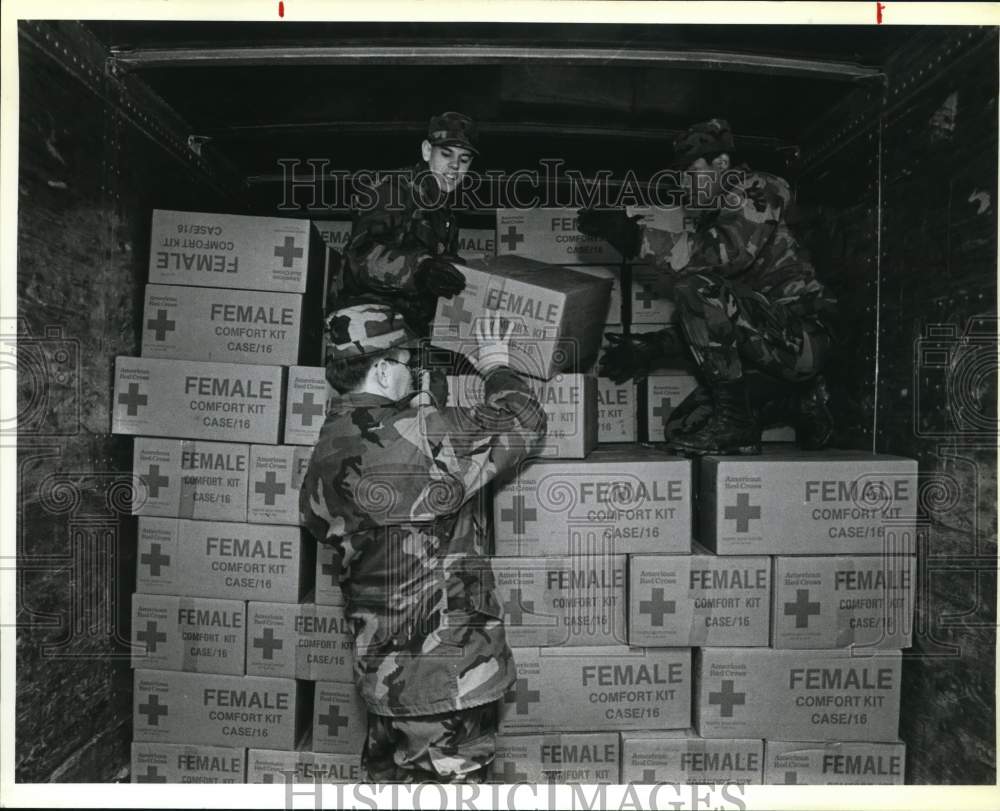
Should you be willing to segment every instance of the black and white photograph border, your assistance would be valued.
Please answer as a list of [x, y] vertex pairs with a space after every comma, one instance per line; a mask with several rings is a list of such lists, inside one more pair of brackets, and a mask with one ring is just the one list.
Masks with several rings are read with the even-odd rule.
[[998, 119], [1000, 3], [512, 2], [131, 1], [88, 4], [11, 0], [0, 7], [0, 349], [0, 807], [469, 808], [997, 808]]

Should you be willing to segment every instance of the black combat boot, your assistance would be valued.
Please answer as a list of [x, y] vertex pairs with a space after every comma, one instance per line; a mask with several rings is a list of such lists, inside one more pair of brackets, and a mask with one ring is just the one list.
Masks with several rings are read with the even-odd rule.
[[736, 381], [724, 381], [710, 385], [715, 412], [705, 425], [693, 433], [674, 437], [669, 442], [669, 447], [682, 453], [694, 455], [713, 454], [739, 454], [752, 455], [761, 453], [761, 428], [750, 405], [748, 391], [745, 381], [741, 379]]
[[834, 421], [832, 413], [828, 407], [829, 395], [823, 375], [817, 375], [800, 395], [798, 406], [798, 418], [795, 425], [797, 443], [800, 448], [808, 450], [819, 450], [828, 446], [833, 438], [834, 430]]

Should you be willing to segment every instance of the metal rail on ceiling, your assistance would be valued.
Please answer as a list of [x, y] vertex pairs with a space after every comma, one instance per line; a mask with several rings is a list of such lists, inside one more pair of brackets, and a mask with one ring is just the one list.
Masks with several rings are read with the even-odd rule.
[[642, 67], [666, 66], [805, 77], [847, 81], [871, 78], [881, 74], [880, 69], [849, 62], [726, 51], [531, 45], [494, 45], [473, 43], [437, 45], [386, 45], [382, 44], [143, 48], [111, 47], [111, 55], [121, 68], [131, 70], [217, 66], [237, 67], [252, 66], [345, 65], [383, 64], [388, 65], [470, 65], [554, 63], [580, 65]]

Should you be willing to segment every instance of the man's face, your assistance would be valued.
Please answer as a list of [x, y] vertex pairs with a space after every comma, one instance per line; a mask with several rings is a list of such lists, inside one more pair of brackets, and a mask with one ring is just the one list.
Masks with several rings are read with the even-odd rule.
[[470, 168], [473, 157], [473, 153], [461, 147], [449, 145], [435, 146], [424, 140], [422, 148], [422, 155], [442, 190], [447, 193], [453, 192], [459, 185], [462, 178]]
[[688, 194], [689, 206], [696, 209], [711, 206], [719, 195], [721, 191], [721, 177], [730, 167], [731, 163], [730, 156], [726, 153], [722, 153], [708, 160], [704, 157], [699, 157], [688, 166], [684, 173], [684, 188]]
[[390, 353], [379, 361], [378, 380], [385, 396], [394, 401], [399, 400], [414, 392], [414, 382], [409, 364], [411, 357], [410, 351], [406, 349], [400, 349]]

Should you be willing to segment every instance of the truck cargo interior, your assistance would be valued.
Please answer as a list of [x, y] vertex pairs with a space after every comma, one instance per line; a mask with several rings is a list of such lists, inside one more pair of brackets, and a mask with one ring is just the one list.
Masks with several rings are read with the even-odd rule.
[[[898, 739], [904, 743], [906, 784], [996, 784], [995, 663], [997, 584], [997, 324], [998, 32], [997, 27], [399, 23], [244, 23], [18, 20], [17, 319], [5, 325], [6, 369], [16, 366], [17, 416], [5, 415], [3, 433], [17, 437], [15, 778], [19, 782], [130, 782], [133, 772], [135, 606], [141, 540], [132, 500], [151, 486], [134, 472], [143, 430], [114, 430], [116, 358], [147, 358], [143, 341], [155, 212], [204, 212], [313, 221], [312, 229], [350, 221], [349, 178], [417, 163], [430, 116], [454, 109], [479, 125], [476, 202], [456, 212], [471, 253], [519, 253], [514, 226], [498, 228], [499, 214], [540, 199], [572, 220], [584, 181], [605, 177], [609, 208], [642, 204], [655, 172], [670, 167], [673, 140], [691, 124], [720, 116], [731, 123], [738, 161], [788, 179], [795, 198], [784, 214], [824, 284], [839, 299], [840, 327], [825, 375], [835, 425], [832, 448], [916, 460], [913, 594], [912, 645], [902, 651]], [[253, 392], [281, 391], [297, 373], [322, 396], [326, 381], [307, 378], [319, 361], [304, 326], [298, 354], [247, 382]], [[323, 565], [315, 550], [289, 558], [280, 596], [249, 595], [248, 628], [268, 601], [297, 603]], [[620, 331], [643, 332], [635, 298], [648, 267], [613, 260]], [[362, 723], [364, 713], [317, 675], [296, 682], [300, 702], [329, 703], [330, 729], [345, 706], [344, 724]], [[631, 442], [662, 442], [651, 378], [638, 384]], [[304, 465], [314, 433], [295, 441], [285, 421], [286, 445], [262, 434], [224, 441], [298, 447], [271, 465]], [[615, 563], [617, 581], [659, 565], [645, 550]], [[769, 615], [763, 610], [756, 622], [747, 657], [766, 656]], [[235, 653], [262, 678], [276, 677], [250, 640]], [[274, 524], [258, 543], [281, 544], [290, 528], [268, 511], [259, 525]], [[523, 525], [525, 500], [496, 503]], [[189, 448], [222, 435], [172, 433]], [[328, 273], [339, 245], [318, 243]], [[698, 690], [688, 656], [684, 690]], [[603, 743], [614, 726], [586, 729]], [[715, 503], [702, 482], [701, 510]], [[238, 520], [247, 519], [245, 477]], [[696, 554], [724, 554], [721, 541]], [[706, 648], [701, 663], [730, 648]]]

